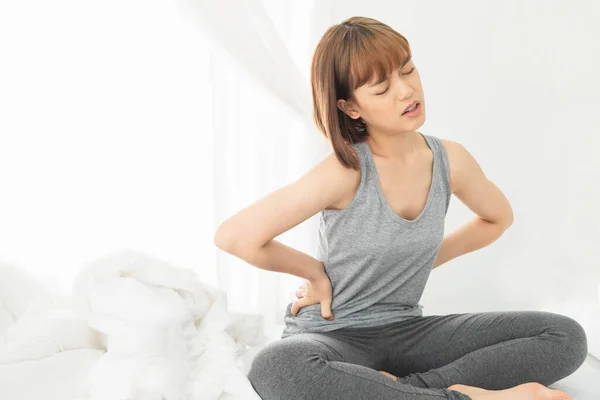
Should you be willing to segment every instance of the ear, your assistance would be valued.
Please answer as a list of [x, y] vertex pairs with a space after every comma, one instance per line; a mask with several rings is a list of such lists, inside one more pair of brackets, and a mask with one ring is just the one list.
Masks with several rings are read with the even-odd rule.
[[350, 100], [347, 101], [340, 98], [337, 102], [337, 107], [349, 116], [354, 119], [359, 119], [360, 115], [358, 111], [356, 111], [354, 103]]

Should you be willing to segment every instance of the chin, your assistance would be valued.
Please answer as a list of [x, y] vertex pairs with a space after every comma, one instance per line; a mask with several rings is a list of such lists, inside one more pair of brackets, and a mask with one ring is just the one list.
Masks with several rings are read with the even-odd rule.
[[417, 129], [422, 126], [423, 126], [426, 120], [426, 119], [425, 115], [422, 115], [418, 118], [416, 118], [410, 121], [404, 121], [404, 125], [407, 126], [408, 126], [412, 129]]

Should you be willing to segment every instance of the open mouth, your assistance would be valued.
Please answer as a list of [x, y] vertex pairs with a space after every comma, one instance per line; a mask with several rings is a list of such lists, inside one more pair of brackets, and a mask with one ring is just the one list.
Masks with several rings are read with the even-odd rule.
[[418, 111], [419, 111], [420, 107], [420, 102], [416, 102], [412, 107], [410, 107], [402, 113], [402, 115], [413, 114]]

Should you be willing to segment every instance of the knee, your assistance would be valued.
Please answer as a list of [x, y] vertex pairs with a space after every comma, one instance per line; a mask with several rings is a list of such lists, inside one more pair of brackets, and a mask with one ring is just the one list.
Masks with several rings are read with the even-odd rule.
[[294, 338], [276, 340], [266, 345], [255, 355], [251, 362], [247, 377], [254, 389], [263, 400], [286, 398], [291, 393], [296, 393], [299, 387], [305, 386], [308, 382], [302, 382], [307, 379], [311, 379], [308, 375], [314, 369], [310, 363], [323, 361], [327, 356], [317, 347], [312, 343]]
[[564, 346], [563, 354], [562, 355], [566, 360], [570, 361], [573, 372], [579, 368], [584, 362], [588, 354], [588, 342], [586, 333], [582, 325], [573, 318], [563, 315], [555, 314], [558, 316], [559, 326], [557, 335], [559, 335]]
[[254, 389], [262, 399], [274, 398], [269, 395], [269, 388], [272, 388], [274, 384], [282, 378], [278, 376], [278, 371], [283, 371], [285, 360], [284, 361], [285, 354], [281, 351], [281, 347], [275, 341], [266, 345], [253, 357], [247, 377]]

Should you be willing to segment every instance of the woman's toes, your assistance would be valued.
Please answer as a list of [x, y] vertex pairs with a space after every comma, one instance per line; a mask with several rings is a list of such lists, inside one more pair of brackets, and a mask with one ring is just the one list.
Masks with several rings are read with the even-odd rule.
[[553, 400], [572, 400], [572, 397], [565, 392], [561, 390], [555, 389], [550, 389], [551, 391], [551, 395], [550, 399]]
[[378, 371], [381, 373], [389, 377], [394, 380], [397, 380], [397, 377], [385, 371]]

